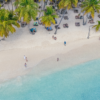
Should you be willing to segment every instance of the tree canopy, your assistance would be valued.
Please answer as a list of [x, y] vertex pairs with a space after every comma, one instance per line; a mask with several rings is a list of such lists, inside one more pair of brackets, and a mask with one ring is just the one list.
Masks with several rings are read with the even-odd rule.
[[84, 14], [90, 13], [92, 17], [93, 18], [94, 18], [95, 12], [96, 10], [98, 14], [99, 13], [100, 7], [100, 0], [84, 0], [86, 1], [82, 2], [82, 7], [81, 5], [82, 9], [82, 12], [86, 12]]
[[36, 20], [36, 17], [38, 13], [38, 4], [36, 3], [32, 0], [20, 0], [18, 6], [18, 7], [15, 11], [15, 13], [16, 11], [19, 16], [19, 20], [21, 20], [22, 17], [23, 19], [23, 21], [28, 23], [32, 20], [30, 19]]
[[55, 24], [55, 20], [53, 19], [58, 18], [58, 16], [55, 11], [52, 7], [51, 5], [49, 8], [48, 6], [45, 12], [44, 11], [44, 16], [43, 16], [40, 18], [42, 23], [47, 27], [51, 26], [51, 23]]
[[78, 0], [61, 0], [58, 5], [60, 9], [62, 8], [66, 8], [67, 6], [67, 9], [72, 9], [72, 5], [73, 6], [77, 7]]
[[19, 27], [21, 26], [17, 23], [17, 19], [15, 17], [11, 16], [11, 12], [7, 11], [9, 10], [1, 9], [0, 12], [0, 35], [1, 37], [5, 36], [5, 37], [9, 36], [9, 32], [14, 33], [16, 31], [14, 27], [12, 26], [16, 26]]

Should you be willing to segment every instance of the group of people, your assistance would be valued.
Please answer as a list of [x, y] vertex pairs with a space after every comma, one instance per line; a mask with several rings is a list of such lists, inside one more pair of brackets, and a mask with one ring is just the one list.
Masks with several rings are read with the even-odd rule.
[[[28, 62], [27, 58], [24, 54], [24, 59], [27, 63]], [[56, 40], [56, 37], [52, 36], [52, 38]], [[25, 62], [24, 66], [27, 67], [27, 64]], [[64, 41], [64, 45], [66, 45], [66, 41]], [[59, 61], [59, 58], [57, 58], [57, 61]], [[100, 39], [100, 38], [99, 37], [99, 39]]]
[[[57, 38], [55, 36], [54, 38], [54, 34], [52, 37], [55, 41]], [[64, 41], [64, 45], [66, 46], [66, 41]], [[57, 58], [57, 61], [59, 61], [59, 58]]]
[[[27, 63], [28, 62], [27, 58], [24, 54], [24, 59]], [[25, 62], [24, 66], [27, 67], [27, 64]]]

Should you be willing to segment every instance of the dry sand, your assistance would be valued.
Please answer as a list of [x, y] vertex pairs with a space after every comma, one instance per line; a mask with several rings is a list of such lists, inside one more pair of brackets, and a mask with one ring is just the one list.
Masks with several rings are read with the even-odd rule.
[[[20, 48], [5, 50], [1, 50], [0, 53], [0, 81], [4, 81], [18, 76], [23, 75], [30, 72], [32, 69], [33, 71], [34, 76], [41, 75], [43, 75], [51, 73], [55, 71], [64, 69], [77, 64], [85, 62], [91, 60], [95, 59], [100, 58], [100, 42], [96, 36], [95, 38], [87, 39], [80, 40], [68, 43], [65, 47], [63, 44], [64, 43], [59, 43], [59, 42], [54, 44], [50, 44], [47, 46], [41, 46], [29, 48]], [[24, 55], [26, 55], [28, 59], [27, 66], [27, 68], [24, 67], [25, 60], [24, 59]], [[59, 57], [59, 62], [57, 62], [57, 57]], [[63, 64], [66, 64], [66, 66], [63, 66]], [[61, 66], [62, 64], [62, 67], [59, 67], [59, 65]], [[40, 61], [40, 65], [39, 63]]]
[[[44, 26], [39, 26], [41, 25], [37, 26], [39, 27], [33, 26], [33, 20], [28, 26], [28, 27], [16, 29], [16, 32], [12, 35], [11, 33], [9, 36], [5, 41], [0, 41], [0, 81], [4, 81], [28, 73], [32, 70], [33, 70], [34, 77], [35, 76], [41, 75], [40, 76], [44, 75], [60, 70], [67, 68], [71, 66], [75, 65], [91, 60], [95, 59], [100, 58], [100, 42], [98, 39], [100, 35], [100, 31], [96, 32], [95, 31], [94, 29], [91, 29], [90, 39], [87, 39], [89, 28], [90, 24], [88, 22], [87, 25], [83, 26], [83, 20], [75, 19], [75, 15], [79, 15], [73, 12], [73, 10], [69, 10], [68, 13], [68, 15], [66, 14], [69, 18], [69, 20], [63, 20], [60, 25], [61, 29], [59, 30], [58, 31], [56, 35], [57, 39], [56, 41], [52, 39], [52, 35], [54, 35], [55, 29], [54, 25], [52, 25], [53, 31], [48, 32], [45, 28]], [[35, 35], [31, 35], [29, 32], [29, 29], [33, 27], [34, 27], [38, 30], [37, 31]], [[27, 64], [27, 68], [24, 67], [25, 60], [24, 59], [24, 55], [27, 56], [28, 60]], [[95, 22], [94, 24], [98, 24], [97, 23], [96, 21], [99, 20], [98, 15], [96, 12], [94, 20]], [[68, 23], [69, 27], [70, 28], [63, 28], [63, 24]], [[76, 27], [75, 24], [75, 22], [80, 22], [80, 27]], [[63, 45], [64, 41], [68, 42], [66, 46]], [[60, 61], [58, 63], [57, 61], [57, 57], [59, 57]], [[60, 17], [56, 20], [59, 22], [60, 21]], [[62, 67], [59, 66], [63, 65]], [[63, 66], [64, 65], [66, 65], [67, 66]], [[77, 9], [79, 8], [74, 8]], [[80, 13], [80, 8], [79, 11]]]

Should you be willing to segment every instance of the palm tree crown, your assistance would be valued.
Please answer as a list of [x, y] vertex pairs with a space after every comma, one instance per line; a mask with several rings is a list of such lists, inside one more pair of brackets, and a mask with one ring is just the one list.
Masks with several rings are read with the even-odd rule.
[[18, 8], [19, 0], [15, 0], [14, 5], [17, 9]]
[[93, 19], [94, 17], [95, 12], [96, 10], [98, 14], [99, 13], [100, 7], [100, 0], [85, 0], [82, 4], [81, 8], [82, 6], [82, 12], [86, 12], [84, 14], [90, 13]]
[[92, 28], [96, 28], [95, 29], [97, 32], [100, 28], [100, 21], [98, 21], [98, 24], [93, 26]]
[[21, 26], [17, 23], [17, 19], [13, 17], [11, 17], [11, 12], [7, 11], [9, 10], [1, 9], [0, 12], [0, 36], [3, 37], [3, 36], [7, 37], [9, 34], [9, 32], [14, 33], [16, 31], [14, 27], [13, 26], [13, 25], [19, 27]]
[[58, 18], [58, 16], [55, 11], [52, 7], [51, 5], [49, 8], [48, 6], [45, 12], [44, 11], [44, 16], [43, 16], [40, 18], [42, 23], [47, 27], [51, 26], [51, 23], [55, 24], [55, 22], [54, 18]]
[[58, 3], [60, 4], [58, 5], [60, 9], [62, 8], [66, 8], [67, 6], [67, 9], [71, 9], [73, 5], [74, 6], [77, 7], [78, 0], [62, 0]]
[[22, 20], [28, 23], [32, 20], [30, 19], [34, 19], [35, 21], [38, 11], [38, 4], [36, 3], [32, 0], [20, 0], [19, 3], [18, 7], [15, 11], [15, 13], [16, 11], [19, 16], [19, 20], [21, 20], [22, 17], [24, 19]]

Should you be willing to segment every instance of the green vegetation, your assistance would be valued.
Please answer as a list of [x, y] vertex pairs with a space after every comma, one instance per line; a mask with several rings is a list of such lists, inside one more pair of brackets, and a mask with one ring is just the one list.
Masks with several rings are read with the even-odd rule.
[[85, 0], [82, 4], [81, 8], [82, 6], [82, 12], [85, 12], [84, 15], [90, 13], [92, 17], [93, 18], [94, 18], [95, 12], [95, 10], [98, 14], [99, 13], [100, 7], [100, 0]]
[[7, 10], [3, 9], [1, 9], [0, 12], [0, 36], [3, 37], [4, 36], [5, 37], [9, 36], [9, 32], [14, 33], [16, 31], [14, 27], [13, 26], [13, 25], [17, 27], [21, 27], [20, 26], [17, 22], [17, 17], [15, 16], [14, 18], [11, 12]]
[[95, 28], [96, 31], [99, 31], [100, 27], [100, 21], [98, 21], [98, 24], [93, 26], [92, 28]]
[[59, 8], [61, 9], [62, 8], [66, 9], [66, 6], [68, 10], [73, 8], [71, 7], [73, 6], [77, 7], [78, 0], [61, 0], [59, 4]]
[[19, 15], [19, 19], [17, 20], [21, 20], [22, 17], [23, 19], [23, 21], [29, 23], [32, 19], [35, 20], [38, 13], [38, 4], [36, 3], [32, 0], [20, 0], [18, 4], [18, 8], [14, 11]]
[[58, 18], [58, 16], [55, 11], [52, 7], [51, 5], [49, 8], [48, 6], [45, 12], [44, 10], [44, 16], [43, 16], [40, 18], [42, 23], [47, 27], [50, 27], [52, 22], [54, 24], [55, 24], [55, 20], [53, 19]]
[[[45, 2], [49, 1], [47, 0], [38, 0], [39, 2], [41, 1], [42, 3], [41, 2], [42, 6], [40, 10], [39, 7], [37, 3], [32, 0], [15, 0], [14, 4], [13, 2], [12, 4], [12, 0], [5, 0], [6, 2], [10, 1], [12, 5], [12, 9], [10, 9], [9, 4], [7, 4], [8, 6], [8, 10], [4, 9], [5, 7], [5, 5], [3, 9], [2, 7], [2, 4], [0, 4], [0, 36], [3, 37], [3, 36], [5, 37], [9, 36], [9, 32], [14, 33], [16, 30], [14, 26], [18, 27], [19, 28], [20, 26], [17, 21], [25, 22], [25, 23], [29, 24], [31, 20], [34, 20], [35, 21], [37, 16], [38, 16], [39, 13], [38, 21], [38, 23], [40, 19], [41, 21], [41, 23], [46, 26], [44, 27], [49, 27], [52, 25], [50, 24], [55, 24], [55, 18], [58, 18], [58, 16], [55, 10], [52, 6], [47, 6], [45, 11]], [[84, 0], [83, 2], [82, 0], [81, 12], [85, 14], [90, 14], [94, 19], [95, 14], [95, 10], [98, 14], [99, 13], [100, 7], [100, 0]], [[61, 22], [64, 17], [66, 11], [72, 9], [73, 7], [77, 7], [78, 1], [79, 0], [48, 0], [51, 1], [53, 4], [54, 2], [53, 6], [55, 5], [56, 8], [56, 4], [59, 9], [59, 11], [63, 9], [65, 9], [65, 12], [64, 12], [58, 25], [59, 26]], [[97, 32], [100, 28], [100, 21], [98, 21], [98, 24], [93, 26], [96, 30]], [[14, 5], [16, 9], [15, 10], [14, 12], [13, 9], [13, 5]], [[57, 33], [57, 29], [59, 28], [56, 28], [56, 30], [55, 34]], [[40, 18], [40, 16], [42, 12], [42, 16]], [[84, 18], [83, 19], [84, 21]]]

